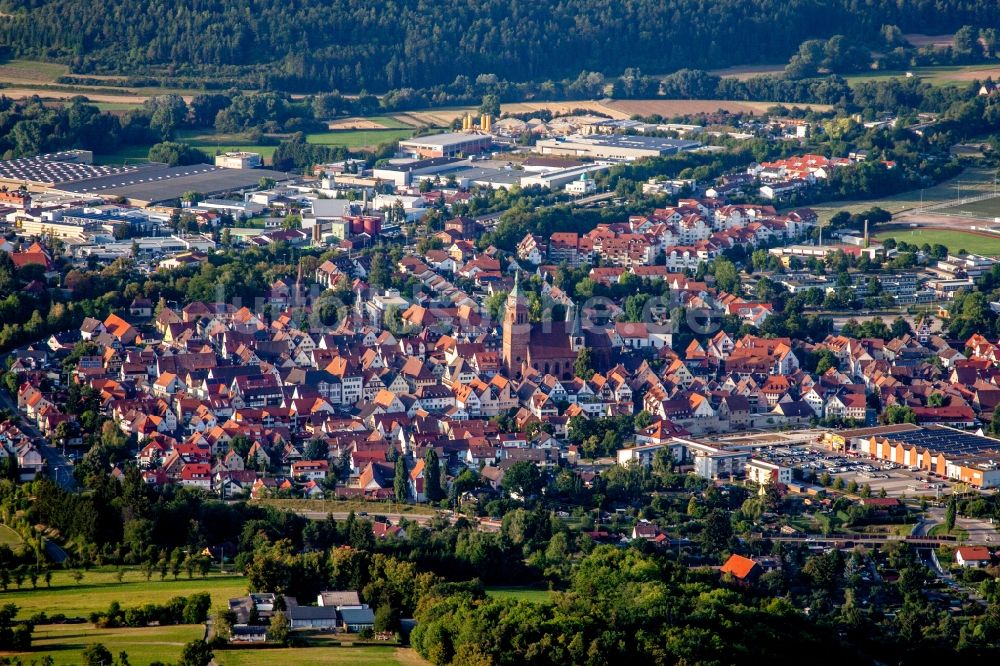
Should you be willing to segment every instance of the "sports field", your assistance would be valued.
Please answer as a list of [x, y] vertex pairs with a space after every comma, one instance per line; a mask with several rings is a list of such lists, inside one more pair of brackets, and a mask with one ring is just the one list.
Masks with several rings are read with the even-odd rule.
[[414, 133], [409, 129], [355, 129], [353, 130], [341, 130], [318, 133], [308, 134], [306, 138], [307, 142], [313, 144], [337, 146], [343, 146], [351, 149], [368, 148], [373, 148], [380, 145], [408, 138]]
[[921, 246], [926, 243], [931, 245], [938, 244], [946, 246], [951, 253], [957, 253], [961, 250], [988, 256], [1000, 256], [1000, 235], [992, 237], [974, 233], [946, 229], [926, 228], [882, 231], [875, 235], [877, 239], [882, 240], [889, 238]]
[[993, 221], [1000, 217], [1000, 197], [993, 197], [976, 201], [967, 202], [951, 206], [940, 208], [934, 211], [936, 214], [975, 218]]
[[967, 168], [956, 177], [922, 190], [912, 190], [881, 198], [833, 201], [814, 204], [810, 206], [818, 215], [821, 221], [826, 221], [840, 210], [854, 214], [877, 206], [894, 214], [915, 210], [922, 206], [946, 205], [950, 201], [956, 201], [959, 195], [963, 198], [989, 193], [994, 190], [995, 171], [990, 169], [976, 168]]
[[79, 585], [74, 581], [69, 571], [54, 571], [50, 588], [42, 580], [38, 580], [38, 588], [33, 590], [27, 581], [20, 590], [13, 586], [6, 592], [0, 592], [0, 604], [13, 603], [19, 607], [19, 617], [27, 617], [43, 611], [51, 616], [60, 613], [70, 617], [86, 617], [90, 612], [106, 610], [112, 601], [118, 601], [124, 608], [147, 603], [163, 603], [174, 597], [206, 592], [212, 596], [213, 608], [231, 598], [243, 595], [247, 590], [247, 582], [243, 576], [213, 574], [204, 579], [197, 575], [190, 580], [183, 571], [176, 582], [170, 574], [162, 581], [156, 572], [148, 582], [144, 573], [136, 569], [127, 570], [120, 584], [115, 569], [104, 568], [84, 572]]

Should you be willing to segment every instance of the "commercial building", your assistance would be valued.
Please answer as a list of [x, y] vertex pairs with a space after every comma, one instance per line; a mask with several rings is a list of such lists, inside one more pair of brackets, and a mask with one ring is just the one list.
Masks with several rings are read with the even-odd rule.
[[762, 486], [774, 483], [789, 484], [792, 479], [792, 472], [791, 468], [785, 467], [769, 462], [761, 460], [751, 459], [746, 466], [746, 475], [747, 479]]
[[398, 187], [408, 186], [420, 176], [437, 176], [458, 169], [461, 162], [458, 158], [450, 156], [448, 157], [435, 157], [427, 159], [409, 160], [393, 160], [383, 166], [374, 168], [372, 174], [376, 181], [387, 181]]
[[200, 251], [204, 252], [216, 249], [216, 244], [210, 236], [198, 234], [183, 236], [175, 236], [142, 237], [115, 242], [78, 245], [73, 248], [72, 253], [74, 257], [95, 257], [100, 259], [111, 260], [121, 257], [128, 257], [143, 258], [157, 257], [187, 251]]
[[93, 155], [91, 151], [74, 150], [28, 157], [0, 161], [0, 186], [15, 190], [21, 188], [34, 192], [40, 192], [63, 185], [99, 177], [129, 174], [137, 170], [138, 166], [126, 166], [92, 165]]
[[253, 169], [261, 167], [264, 163], [260, 153], [237, 151], [239, 152], [228, 152], [215, 156], [215, 166], [222, 168], [235, 169]]
[[209, 197], [228, 194], [232, 194], [241, 198], [244, 193], [259, 189], [260, 178], [268, 178], [278, 182], [285, 182], [298, 178], [294, 174], [262, 169], [228, 169], [203, 164], [186, 166], [172, 167], [160, 164], [143, 164], [107, 174], [69, 181], [50, 187], [51, 191], [76, 195], [87, 195], [111, 199], [123, 198], [133, 205], [145, 207], [177, 201], [187, 192], [197, 192]]
[[534, 149], [544, 155], [562, 155], [620, 161], [631, 161], [644, 158], [669, 155], [698, 148], [701, 144], [695, 141], [643, 136], [621, 135], [578, 135], [539, 140]]
[[673, 460], [678, 463], [684, 461], [686, 449], [681, 441], [669, 441], [665, 443], [640, 444], [634, 447], [617, 450], [617, 460], [619, 465], [626, 466], [634, 462], [644, 467], [650, 467], [658, 451], [665, 448]]
[[566, 168], [547, 170], [543, 172], [536, 172], [521, 177], [520, 183], [523, 188], [535, 186], [551, 189], [557, 189], [579, 180], [584, 174], [592, 182], [593, 175], [607, 170], [610, 165], [602, 164], [585, 164]]
[[1000, 487], [1000, 441], [938, 424], [887, 432], [877, 430], [869, 434], [866, 430], [845, 438], [846, 448], [876, 459], [889, 461], [904, 466], [919, 469], [981, 489]]
[[478, 154], [488, 150], [492, 142], [492, 138], [489, 134], [466, 133], [444, 133], [400, 141], [399, 148], [401, 152], [408, 153], [420, 158], [454, 157]]

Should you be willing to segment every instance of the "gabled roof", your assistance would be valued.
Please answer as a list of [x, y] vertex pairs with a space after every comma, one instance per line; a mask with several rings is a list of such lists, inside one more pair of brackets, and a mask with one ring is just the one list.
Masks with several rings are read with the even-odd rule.
[[719, 570], [723, 573], [727, 573], [732, 575], [739, 580], [745, 580], [758, 565], [754, 560], [745, 557], [734, 553]]

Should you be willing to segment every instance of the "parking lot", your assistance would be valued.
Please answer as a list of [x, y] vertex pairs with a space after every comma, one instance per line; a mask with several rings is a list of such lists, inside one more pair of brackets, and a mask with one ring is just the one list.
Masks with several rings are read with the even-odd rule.
[[884, 488], [888, 497], [944, 496], [952, 492], [951, 482], [946, 479], [931, 477], [924, 470], [910, 470], [894, 463], [834, 453], [820, 446], [798, 446], [757, 452], [758, 457], [784, 466], [795, 467], [813, 471], [818, 477], [827, 472], [835, 478], [842, 478], [845, 484], [855, 481], [860, 486], [867, 484], [871, 487], [873, 494], [878, 494]]

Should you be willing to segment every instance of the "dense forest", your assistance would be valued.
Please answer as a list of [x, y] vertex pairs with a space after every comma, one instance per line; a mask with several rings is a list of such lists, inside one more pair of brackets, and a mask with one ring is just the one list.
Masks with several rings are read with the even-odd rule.
[[0, 4], [0, 40], [12, 55], [56, 59], [69, 63], [76, 74], [162, 75], [213, 78], [218, 82], [254, 82], [262, 88], [307, 91], [338, 89], [346, 91], [421, 88], [491, 73], [513, 81], [561, 79], [586, 70], [617, 74], [632, 66], [660, 74], [686, 67], [712, 68], [735, 64], [785, 62], [804, 40], [841, 34], [876, 43], [884, 25], [898, 26], [901, 31], [940, 34], [966, 25], [991, 26], [1000, 22], [1000, 6], [969, 0], [791, 0], [723, 0], [707, 3], [696, 0], [567, 0], [558, 4], [525, 0], [442, 0], [430, 3], [419, 0], [318, 2], [313, 0], [239, 2], [235, 0], [190, 0], [178, 3], [159, 3], [142, 0], [3, 0]]

